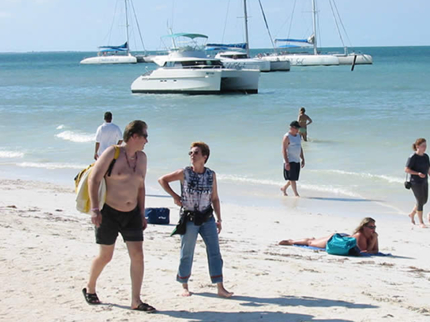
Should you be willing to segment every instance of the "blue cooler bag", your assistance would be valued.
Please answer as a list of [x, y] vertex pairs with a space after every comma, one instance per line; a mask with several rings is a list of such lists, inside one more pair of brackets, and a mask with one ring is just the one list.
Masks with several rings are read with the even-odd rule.
[[146, 208], [145, 211], [145, 216], [149, 224], [169, 224], [170, 220], [170, 210], [167, 208]]
[[351, 255], [356, 255], [352, 253], [355, 251], [357, 245], [356, 238], [353, 237], [343, 236], [340, 234], [336, 233], [329, 239], [326, 245], [326, 251], [328, 254], [337, 255], [344, 255], [342, 256]]

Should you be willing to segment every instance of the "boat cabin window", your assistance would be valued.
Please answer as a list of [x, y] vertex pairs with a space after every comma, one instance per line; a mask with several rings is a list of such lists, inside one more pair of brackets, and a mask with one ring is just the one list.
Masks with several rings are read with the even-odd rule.
[[240, 59], [247, 58], [247, 55], [245, 54], [220, 54], [221, 57], [225, 58], [236, 59]]
[[184, 61], [180, 62], [184, 68], [194, 67], [205, 68], [217, 67], [221, 67], [222, 65], [221, 61], [217, 60], [196, 60], [194, 61]]
[[165, 67], [181, 68], [182, 68], [182, 64], [180, 62], [168, 61], [167, 61], [164, 66]]

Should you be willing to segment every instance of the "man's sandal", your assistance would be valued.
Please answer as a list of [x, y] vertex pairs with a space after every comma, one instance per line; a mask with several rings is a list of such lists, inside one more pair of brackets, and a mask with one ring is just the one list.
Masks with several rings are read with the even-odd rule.
[[156, 312], [156, 309], [153, 307], [147, 304], [142, 302], [135, 308], [133, 310], [143, 311], [148, 313], [152, 313]]
[[85, 288], [81, 290], [84, 296], [87, 303], [91, 305], [94, 305], [101, 304], [101, 303], [96, 293], [90, 294], [92, 293], [87, 293], [87, 289]]

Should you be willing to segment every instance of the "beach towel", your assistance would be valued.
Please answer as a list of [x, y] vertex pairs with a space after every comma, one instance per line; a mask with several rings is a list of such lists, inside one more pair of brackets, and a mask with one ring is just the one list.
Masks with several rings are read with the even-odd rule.
[[[392, 254], [390, 253], [385, 253], [379, 252], [375, 254], [365, 253], [367, 252], [362, 252], [358, 255], [361, 257], [381, 256], [392, 256]], [[292, 246], [303, 248], [325, 252], [326, 252], [326, 249], [324, 248], [320, 248], [311, 246], [303, 245], [294, 245]], [[347, 254], [346, 256], [348, 256]]]
[[[76, 199], [76, 208], [79, 212], [90, 214], [91, 210], [90, 207], [91, 207], [89, 194], [88, 183], [88, 179], [93, 167], [91, 167], [85, 171], [81, 178], [77, 189], [76, 190], [77, 194]], [[98, 197], [99, 203], [98, 208], [101, 209], [103, 208], [106, 198], [106, 183], [104, 177], [100, 184], [98, 193]]]
[[[79, 212], [90, 214], [91, 210], [90, 207], [91, 207], [89, 194], [88, 183], [89, 177], [93, 168], [95, 163], [94, 163], [89, 166], [78, 173], [74, 180], [75, 180], [76, 190], [77, 195], [76, 198], [76, 208]], [[98, 197], [99, 203], [98, 208], [101, 209], [103, 208], [106, 198], [106, 184], [104, 176], [99, 187], [98, 193]], [[120, 149], [119, 146], [115, 146], [115, 152], [114, 157], [110, 165], [108, 170], [107, 175], [110, 175], [114, 164], [120, 153]]]

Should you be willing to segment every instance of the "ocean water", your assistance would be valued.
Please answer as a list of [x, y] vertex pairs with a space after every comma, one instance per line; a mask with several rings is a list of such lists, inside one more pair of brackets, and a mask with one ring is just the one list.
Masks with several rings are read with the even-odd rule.
[[[103, 121], [104, 112], [110, 110], [113, 114], [115, 123], [123, 129], [127, 123], [135, 119], [142, 119], [149, 124], [149, 143], [145, 149], [149, 159], [147, 180], [148, 194], [162, 194], [156, 180], [159, 176], [189, 164], [187, 152], [191, 141], [202, 140], [211, 146], [211, 156], [207, 165], [218, 173], [221, 199], [230, 202], [271, 205], [285, 207], [289, 206], [280, 195], [279, 187], [283, 184], [281, 142], [290, 122], [296, 119], [300, 107], [304, 106], [314, 123], [308, 127], [309, 141], [303, 144], [306, 162], [300, 178], [299, 189], [303, 197], [316, 200], [358, 201], [378, 203], [380, 212], [401, 214], [410, 209], [414, 202], [411, 192], [404, 189], [404, 167], [407, 157], [412, 153], [411, 144], [419, 137], [429, 137], [430, 113], [430, 47], [367, 47], [360, 50], [373, 56], [374, 64], [369, 66], [357, 65], [352, 73], [349, 66], [319, 67], [292, 67], [291, 72], [265, 73], [260, 76], [259, 95], [196, 96], [178, 95], [131, 95], [130, 86], [132, 81], [147, 70], [156, 67], [152, 64], [113, 66], [79, 66], [79, 61], [93, 53], [16, 53], [0, 54], [0, 177], [42, 180], [72, 185], [75, 173], [93, 161], [95, 130]], [[351, 208], [358, 204], [351, 202]]]

